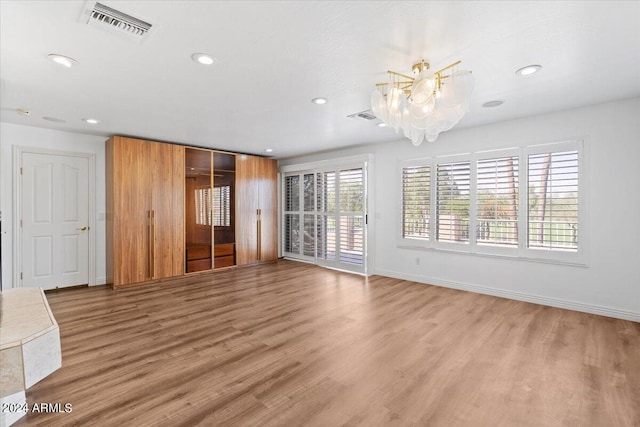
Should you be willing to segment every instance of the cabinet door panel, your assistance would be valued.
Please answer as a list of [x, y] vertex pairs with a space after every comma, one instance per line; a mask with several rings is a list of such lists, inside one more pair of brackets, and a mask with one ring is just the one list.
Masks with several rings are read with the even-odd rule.
[[237, 198], [236, 223], [237, 265], [244, 265], [258, 262], [275, 260], [277, 256], [277, 164], [274, 160], [251, 156], [238, 156], [236, 171]]
[[258, 253], [257, 244], [258, 235], [257, 226], [257, 210], [259, 207], [259, 190], [256, 184], [259, 171], [258, 157], [243, 155], [236, 158], [236, 255], [237, 265], [244, 265], [256, 262]]
[[114, 285], [141, 282], [150, 279], [149, 250], [150, 231], [149, 224], [149, 217], [151, 202], [151, 195], [148, 190], [149, 180], [147, 165], [149, 152], [147, 144], [143, 141], [126, 138], [116, 138], [114, 142], [114, 169], [113, 173], [114, 185], [114, 200], [113, 219], [114, 235], [113, 242], [114, 250], [113, 273]]
[[185, 148], [185, 162], [183, 167], [184, 209], [183, 216], [185, 220], [183, 228], [184, 243], [186, 254], [186, 273], [208, 270], [212, 268], [212, 242], [213, 235], [211, 203], [212, 199], [212, 153], [208, 150], [193, 148]]
[[182, 275], [184, 267], [183, 256], [184, 222], [183, 181], [184, 183], [183, 147], [160, 143], [149, 143], [150, 157], [150, 187], [152, 202], [152, 237], [153, 247], [151, 251], [152, 258], [151, 265], [153, 279]]
[[277, 224], [277, 162], [274, 160], [261, 158], [259, 172], [259, 208], [261, 211], [261, 234], [260, 243], [261, 245], [259, 261], [272, 261], [277, 259], [277, 241], [278, 237]]

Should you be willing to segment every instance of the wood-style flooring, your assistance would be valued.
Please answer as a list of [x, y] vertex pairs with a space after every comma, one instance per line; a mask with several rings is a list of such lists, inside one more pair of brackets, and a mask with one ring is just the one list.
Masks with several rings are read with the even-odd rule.
[[27, 391], [27, 403], [71, 403], [71, 413], [29, 413], [16, 426], [334, 426], [640, 426], [640, 324], [631, 322], [377, 276], [366, 278], [291, 261], [177, 279], [153, 285], [114, 291], [104, 286], [48, 292], [47, 296], [61, 331], [62, 367]]

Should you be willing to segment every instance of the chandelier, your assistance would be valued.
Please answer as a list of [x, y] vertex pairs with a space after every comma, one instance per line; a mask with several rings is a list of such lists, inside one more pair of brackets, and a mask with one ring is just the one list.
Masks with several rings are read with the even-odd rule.
[[371, 95], [371, 106], [374, 114], [397, 133], [402, 129], [404, 136], [410, 139], [415, 146], [419, 146], [423, 140], [432, 142], [436, 140], [440, 132], [447, 131], [457, 124], [462, 117], [469, 111], [469, 98], [473, 90], [474, 83], [471, 71], [457, 70], [460, 60], [435, 72], [429, 71], [429, 64], [422, 61], [412, 66], [413, 77], [393, 71], [387, 71], [389, 82], [376, 84], [376, 88]]

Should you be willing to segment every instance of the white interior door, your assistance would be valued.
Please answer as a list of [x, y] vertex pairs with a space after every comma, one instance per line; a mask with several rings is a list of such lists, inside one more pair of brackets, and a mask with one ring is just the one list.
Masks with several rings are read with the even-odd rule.
[[89, 158], [50, 154], [23, 153], [21, 160], [22, 169], [21, 202], [21, 287], [39, 287], [43, 289], [88, 284], [89, 252], [88, 200], [89, 166]]

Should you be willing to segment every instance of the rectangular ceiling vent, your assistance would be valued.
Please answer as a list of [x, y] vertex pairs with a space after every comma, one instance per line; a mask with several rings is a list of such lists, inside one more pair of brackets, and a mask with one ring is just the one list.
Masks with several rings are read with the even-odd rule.
[[81, 17], [81, 22], [101, 28], [117, 34], [125, 35], [131, 39], [141, 41], [147, 37], [153, 25], [142, 19], [138, 18], [95, 1], [88, 1]]
[[368, 120], [372, 120], [376, 119], [376, 116], [372, 114], [371, 110], [366, 110], [360, 112], [349, 115], [348, 118], [356, 118], [356, 117]]

